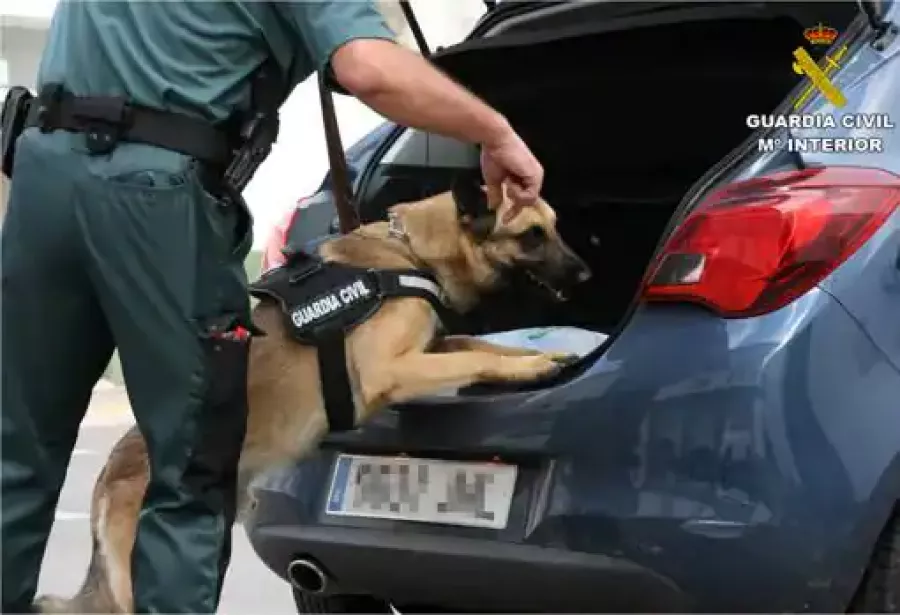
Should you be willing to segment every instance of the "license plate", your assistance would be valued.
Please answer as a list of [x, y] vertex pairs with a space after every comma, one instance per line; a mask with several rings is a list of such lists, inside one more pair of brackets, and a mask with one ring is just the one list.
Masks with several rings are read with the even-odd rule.
[[458, 462], [428, 459], [348, 455], [339, 455], [336, 461], [326, 509], [327, 514], [333, 515], [397, 520], [499, 529], [506, 528], [517, 474], [517, 466], [494, 463]]

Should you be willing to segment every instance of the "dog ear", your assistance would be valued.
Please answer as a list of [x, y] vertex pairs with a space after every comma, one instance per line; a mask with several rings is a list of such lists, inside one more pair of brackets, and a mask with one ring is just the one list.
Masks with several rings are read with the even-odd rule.
[[468, 217], [472, 219], [476, 218], [489, 212], [487, 195], [481, 186], [480, 176], [470, 173], [458, 175], [455, 179], [452, 186], [452, 193], [460, 218]]
[[456, 205], [458, 216], [462, 224], [466, 227], [478, 238], [485, 238], [492, 232], [496, 224], [496, 213], [489, 208], [488, 196], [482, 186], [480, 174], [471, 173], [458, 175], [452, 186], [452, 195]]

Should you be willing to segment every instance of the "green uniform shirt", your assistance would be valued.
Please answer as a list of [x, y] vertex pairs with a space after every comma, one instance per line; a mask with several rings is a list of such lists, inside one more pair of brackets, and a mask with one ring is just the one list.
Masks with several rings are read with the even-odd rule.
[[[236, 109], [250, 105], [249, 76], [271, 54], [289, 77], [291, 88], [316, 71], [326, 67], [333, 53], [343, 44], [357, 38], [393, 39], [393, 34], [371, 0], [304, 0], [268, 2], [257, 0], [177, 0], [162, 2], [110, 0], [60, 0], [53, 17], [37, 80], [38, 90], [43, 84], [58, 82], [77, 95], [123, 95], [140, 104], [209, 119], [224, 119]], [[119, 147], [128, 151], [146, 151], [147, 147]], [[153, 159], [159, 160], [159, 150], [154, 149]]]
[[226, 117], [235, 107], [249, 104], [248, 77], [270, 53], [290, 77], [292, 87], [326, 65], [337, 48], [355, 38], [394, 38], [371, 0], [300, 0], [291, 2], [182, 0], [162, 2], [95, 0], [61, 0], [53, 17], [38, 76], [38, 87], [47, 82], [61, 82], [77, 95], [127, 95], [140, 104], [219, 119]]

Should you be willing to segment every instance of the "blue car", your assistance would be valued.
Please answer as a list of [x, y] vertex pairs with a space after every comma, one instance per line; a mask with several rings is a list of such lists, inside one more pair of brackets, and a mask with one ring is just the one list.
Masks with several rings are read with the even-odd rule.
[[[528, 337], [565, 330], [582, 359], [552, 380], [522, 387], [481, 385], [388, 408], [355, 431], [329, 435], [314, 455], [256, 485], [257, 509], [246, 530], [259, 557], [291, 585], [300, 612], [558, 612], [647, 611], [886, 612], [900, 605], [900, 128], [900, 10], [894, 2], [761, 2], [746, 3], [654, 2], [503, 2], [491, 7], [464, 41], [435, 53], [432, 61], [505, 113], [546, 167], [545, 198], [557, 209], [560, 233], [592, 268], [594, 276], [561, 305], [523, 286], [485, 303], [461, 324], [462, 333]], [[475, 147], [386, 123], [372, 142], [347, 156], [355, 174], [354, 202], [364, 222], [383, 219], [386, 206], [445, 191], [456, 173], [479, 163]], [[286, 235], [296, 245], [332, 232], [333, 204], [323, 195], [319, 227], [306, 226], [302, 214]]]

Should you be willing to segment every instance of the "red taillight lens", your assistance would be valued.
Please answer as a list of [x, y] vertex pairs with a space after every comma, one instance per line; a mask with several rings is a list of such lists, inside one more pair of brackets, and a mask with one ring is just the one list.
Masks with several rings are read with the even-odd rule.
[[273, 229], [265, 246], [262, 257], [261, 268], [261, 273], [278, 266], [284, 263], [286, 259], [282, 251], [286, 244], [288, 233], [296, 218], [302, 205], [302, 198], [293, 209], [288, 212]]
[[780, 173], [728, 185], [710, 194], [677, 229], [652, 267], [643, 293], [646, 301], [687, 302], [703, 304], [724, 317], [750, 317], [779, 309], [810, 290], [868, 240], [900, 204], [900, 177], [879, 169], [833, 167]]

